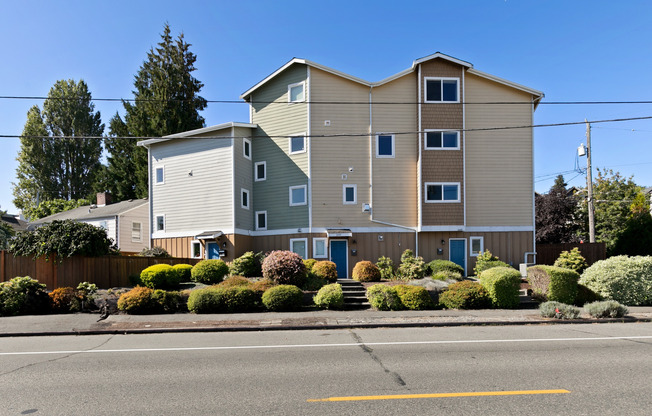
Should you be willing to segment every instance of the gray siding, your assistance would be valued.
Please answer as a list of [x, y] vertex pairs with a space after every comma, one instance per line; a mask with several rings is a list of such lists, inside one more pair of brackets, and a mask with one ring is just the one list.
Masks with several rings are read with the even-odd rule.
[[[252, 202], [254, 198], [253, 181], [253, 164], [252, 159], [248, 159], [244, 157], [243, 148], [245, 138], [251, 142], [250, 152], [253, 154], [253, 143], [251, 137], [251, 129], [245, 128], [234, 128], [233, 136], [235, 137], [233, 150], [234, 158], [234, 195], [236, 196], [234, 200], [235, 218], [235, 228], [246, 230], [253, 230], [253, 206]], [[249, 191], [249, 209], [243, 209], [241, 206], [241, 189], [245, 189]]]

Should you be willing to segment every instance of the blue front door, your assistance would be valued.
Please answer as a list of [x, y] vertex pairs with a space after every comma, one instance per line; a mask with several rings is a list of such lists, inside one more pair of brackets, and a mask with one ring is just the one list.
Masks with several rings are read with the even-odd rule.
[[219, 253], [219, 243], [210, 242], [208, 243], [207, 244], [207, 255], [208, 259], [218, 259], [220, 258]]
[[454, 262], [464, 268], [466, 274], [466, 239], [449, 239], [450, 247], [450, 261]]
[[330, 240], [330, 258], [336, 265], [337, 274], [338, 278], [348, 278], [348, 255], [347, 240]]

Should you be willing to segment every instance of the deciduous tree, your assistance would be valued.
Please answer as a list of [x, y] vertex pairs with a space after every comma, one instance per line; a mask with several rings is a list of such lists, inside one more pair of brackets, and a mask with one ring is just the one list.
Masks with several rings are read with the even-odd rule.
[[539, 195], [535, 196], [536, 230], [536, 239], [537, 243], [550, 243], [548, 244], [574, 242], [578, 239], [577, 235], [578, 225], [576, 212], [577, 208], [577, 200], [575, 196], [567, 190], [563, 176], [559, 175], [556, 179], [555, 182], [547, 194]]

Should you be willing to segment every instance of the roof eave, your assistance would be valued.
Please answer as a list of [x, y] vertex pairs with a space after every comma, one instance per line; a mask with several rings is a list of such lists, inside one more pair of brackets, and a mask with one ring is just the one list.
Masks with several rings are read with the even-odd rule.
[[255, 124], [239, 122], [229, 122], [216, 125], [182, 132], [164, 136], [160, 138], [155, 138], [138, 141], [136, 145], [146, 147], [154, 144], [180, 138], [191, 138], [196, 135], [235, 127], [252, 128], [252, 129], [258, 126]]
[[545, 94], [542, 92], [522, 85], [487, 73], [470, 68], [467, 72], [492, 81], [508, 86], [512, 88], [520, 90], [534, 96], [534, 100], [535, 106], [544, 98]]

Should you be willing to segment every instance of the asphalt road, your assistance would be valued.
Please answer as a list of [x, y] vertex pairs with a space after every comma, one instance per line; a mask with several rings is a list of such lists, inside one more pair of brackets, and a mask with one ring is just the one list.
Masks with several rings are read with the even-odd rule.
[[652, 323], [624, 324], [431, 328], [266, 332], [11, 338], [0, 339], [0, 415], [315, 415], [343, 414], [348, 415], [555, 415], [649, 415], [652, 404]]

